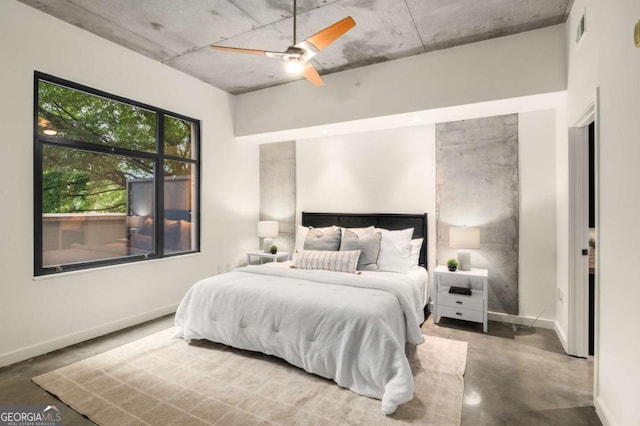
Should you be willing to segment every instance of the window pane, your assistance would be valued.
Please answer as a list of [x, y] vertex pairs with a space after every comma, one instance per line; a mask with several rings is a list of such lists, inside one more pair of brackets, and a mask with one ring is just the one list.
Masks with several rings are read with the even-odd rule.
[[153, 227], [145, 227], [145, 221], [153, 216], [152, 197], [146, 200], [146, 209], [139, 209], [146, 217], [131, 215], [129, 205], [135, 198], [131, 192], [131, 183], [139, 180], [152, 181], [154, 161], [115, 155], [110, 155], [54, 146], [43, 145], [42, 201], [43, 235], [43, 266], [46, 267], [100, 260], [153, 252]]
[[196, 240], [196, 201], [195, 197], [196, 167], [190, 163], [178, 161], [164, 161], [164, 203], [165, 225], [164, 248], [166, 253], [170, 253], [195, 250]]
[[[40, 73], [34, 72], [37, 86], [35, 95], [36, 119], [35, 151], [36, 170], [43, 173], [34, 176], [37, 190], [35, 206], [43, 208], [35, 211], [36, 232], [34, 250], [35, 256], [43, 262], [34, 266], [36, 275], [142, 260], [150, 254], [155, 258], [199, 250], [198, 184], [199, 121]], [[164, 197], [157, 193], [160, 188], [165, 188]], [[157, 217], [164, 217], [164, 224], [157, 221]], [[160, 182], [156, 172], [163, 175]]]
[[107, 145], [134, 150], [149, 152], [156, 152], [156, 113], [135, 106], [129, 105], [44, 81], [39, 81], [38, 124], [39, 134], [67, 139]]
[[195, 127], [194, 123], [189, 122], [169, 116], [165, 116], [164, 125], [165, 147], [165, 155], [183, 158], [191, 159], [195, 158], [195, 153], [192, 147], [192, 141], [195, 140]]

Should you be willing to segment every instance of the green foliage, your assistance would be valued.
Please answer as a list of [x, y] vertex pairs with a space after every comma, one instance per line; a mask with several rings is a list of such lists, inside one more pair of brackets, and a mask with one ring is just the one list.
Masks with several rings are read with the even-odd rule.
[[453, 258], [447, 260], [447, 267], [450, 269], [457, 269], [457, 268], [459, 264], [457, 260]]
[[[38, 94], [39, 133], [44, 135], [44, 130], [56, 130], [56, 138], [129, 149], [132, 155], [105, 154], [52, 145], [43, 145], [43, 213], [64, 213], [93, 211], [112, 212], [125, 212], [127, 199], [127, 181], [154, 178], [154, 160], [142, 158], [135, 152], [156, 152], [156, 143], [157, 116], [155, 112], [86, 93], [40, 80]], [[165, 115], [164, 126], [165, 154], [174, 157], [192, 159], [192, 123]], [[191, 163], [171, 159], [162, 165], [164, 177], [191, 175]]]
[[165, 155], [168, 155], [183, 158], [191, 158], [191, 142], [192, 124], [190, 123], [176, 118], [165, 116], [164, 128], [165, 144]]
[[58, 213], [73, 212], [87, 209], [87, 200], [85, 197], [88, 187], [88, 176], [81, 172], [74, 172], [66, 173], [53, 171], [43, 174], [43, 212], [48, 213]]
[[[72, 213], [94, 211], [121, 213], [126, 211], [126, 196], [127, 180], [152, 177], [153, 161], [127, 157], [89, 152], [82, 150], [46, 145], [43, 149], [43, 213]], [[81, 175], [82, 188], [77, 183]]]
[[277, 245], [273, 244], [272, 244], [269, 249], [272, 254], [276, 254], [278, 249]]
[[48, 127], [57, 130], [57, 136], [66, 139], [113, 146], [147, 152], [156, 152], [156, 114], [153, 112], [50, 83], [42, 81], [39, 84], [39, 116], [41, 122], [50, 123], [45, 126], [40, 126], [40, 134]]

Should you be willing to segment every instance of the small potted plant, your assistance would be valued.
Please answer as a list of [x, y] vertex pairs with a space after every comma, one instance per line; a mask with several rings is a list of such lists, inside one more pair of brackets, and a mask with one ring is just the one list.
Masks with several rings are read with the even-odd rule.
[[276, 254], [278, 249], [277, 245], [273, 244], [270, 246], [270, 250], [271, 254]]
[[448, 260], [447, 259], [447, 264], [448, 270], [453, 272], [457, 270], [458, 266], [458, 262], [456, 259], [452, 258]]

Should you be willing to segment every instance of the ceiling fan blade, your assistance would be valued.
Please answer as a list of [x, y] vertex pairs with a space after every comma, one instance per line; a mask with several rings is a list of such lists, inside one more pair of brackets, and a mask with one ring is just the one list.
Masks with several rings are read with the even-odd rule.
[[314, 66], [310, 62], [305, 65], [305, 66], [303, 74], [306, 79], [316, 86], [323, 86], [324, 84], [323, 80], [322, 79]]
[[210, 45], [210, 48], [217, 50], [220, 50], [234, 52], [245, 53], [259, 55], [273, 57], [280, 57], [284, 54], [280, 52], [275, 52], [260, 50], [243, 48], [231, 47], [215, 45]]
[[349, 16], [322, 30], [304, 40], [301, 44], [307, 42], [313, 45], [317, 51], [321, 51], [337, 39], [356, 25], [354, 20]]

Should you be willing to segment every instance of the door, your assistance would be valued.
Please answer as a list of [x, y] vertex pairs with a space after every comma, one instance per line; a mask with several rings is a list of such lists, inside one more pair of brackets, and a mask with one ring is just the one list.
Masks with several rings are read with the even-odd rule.
[[569, 128], [569, 293], [569, 300], [568, 311], [569, 316], [568, 333], [568, 349], [569, 355], [586, 358], [589, 354], [589, 141], [588, 126]]

